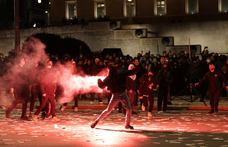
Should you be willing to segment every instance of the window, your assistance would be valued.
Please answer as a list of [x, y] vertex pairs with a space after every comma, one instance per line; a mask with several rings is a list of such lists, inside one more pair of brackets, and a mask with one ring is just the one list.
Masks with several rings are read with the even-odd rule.
[[186, 13], [189, 14], [193, 14], [198, 13], [198, 0], [186, 0]]
[[156, 0], [155, 3], [155, 10], [154, 8], [155, 15], [161, 15], [159, 16], [164, 15], [166, 14], [166, 0]]
[[124, 7], [123, 5], [124, 11], [124, 16], [127, 17], [136, 16], [136, 2], [135, 1], [137, 0], [124, 0]]
[[228, 12], [228, 1], [226, 0], [219, 0], [219, 12]]
[[103, 0], [95, 0], [94, 3], [94, 18], [97, 18], [101, 16], [103, 19], [106, 14], [106, 12], [105, 1]]
[[77, 11], [76, 10], [77, 6], [77, 2], [75, 1], [66, 1], [66, 19], [72, 19], [73, 17], [77, 17]]

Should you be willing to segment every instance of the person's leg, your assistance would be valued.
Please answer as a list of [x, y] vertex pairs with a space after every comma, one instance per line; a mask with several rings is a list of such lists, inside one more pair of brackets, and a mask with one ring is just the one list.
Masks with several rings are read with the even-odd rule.
[[142, 109], [144, 111], [147, 109], [148, 105], [148, 97], [143, 96], [142, 102], [143, 100]]
[[103, 93], [97, 93], [98, 97], [98, 102], [100, 103], [104, 102], [102, 101], [103, 99]]
[[91, 104], [93, 104], [95, 97], [95, 93], [91, 93]]
[[163, 91], [163, 99], [164, 97], [163, 102], [163, 111], [166, 112], [167, 108], [167, 101], [168, 91], [168, 87], [165, 87]]
[[107, 107], [100, 115], [91, 125], [91, 128], [94, 128], [98, 123], [99, 122], [102, 120], [110, 113], [120, 100], [119, 95], [117, 94], [113, 94], [111, 99]]
[[152, 112], [154, 104], [154, 95], [152, 94], [150, 95], [149, 96], [149, 100], [150, 106], [148, 111], [151, 112]]
[[36, 95], [36, 89], [33, 85], [31, 92], [31, 96], [30, 109], [30, 113], [32, 113], [34, 109], [34, 105], [36, 100], [37, 93]]
[[6, 111], [6, 117], [9, 118], [10, 118], [10, 114], [11, 112], [16, 106], [20, 101], [21, 100], [15, 99], [10, 106]]
[[214, 99], [215, 103], [214, 101], [215, 105], [215, 113], [218, 113], [218, 108], [220, 95], [220, 91], [218, 89], [214, 94]]
[[24, 101], [22, 104], [22, 113], [21, 118], [26, 117], [28, 116], [26, 116], [27, 108], [27, 101]]
[[209, 96], [210, 100], [211, 110], [209, 113], [214, 113], [214, 92], [209, 91]]
[[49, 100], [51, 104], [51, 109], [52, 117], [55, 117], [56, 116], [55, 111], [55, 106], [54, 95], [49, 95]]
[[162, 106], [163, 92], [163, 88], [161, 87], [160, 86], [158, 94], [157, 107], [157, 111], [161, 111], [162, 110]]
[[134, 129], [132, 128], [134, 127], [130, 126], [131, 120], [132, 110], [128, 95], [127, 94], [125, 91], [124, 94], [123, 92], [120, 96], [122, 104], [123, 102], [124, 107], [126, 110], [125, 124], [125, 128], [128, 129]]
[[48, 100], [50, 95], [45, 95], [47, 96], [42, 96], [42, 103], [40, 107], [39, 107], [35, 113], [35, 115], [39, 115], [39, 114], [45, 106]]
[[112, 94], [109, 90], [107, 95], [108, 99], [108, 104], [110, 102], [112, 95]]

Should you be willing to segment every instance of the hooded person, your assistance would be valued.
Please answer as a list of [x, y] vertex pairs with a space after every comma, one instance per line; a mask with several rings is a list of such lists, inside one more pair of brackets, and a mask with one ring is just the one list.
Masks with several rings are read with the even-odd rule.
[[93, 128], [110, 113], [116, 105], [120, 102], [122, 102], [126, 111], [125, 125], [125, 129], [134, 129], [133, 126], [130, 125], [131, 120], [132, 110], [130, 102], [129, 97], [126, 91], [126, 77], [132, 75], [136, 74], [138, 71], [137, 69], [129, 70], [125, 70], [121, 67], [120, 63], [119, 65], [115, 64], [115, 65], [110, 67], [109, 75], [102, 81], [101, 79], [98, 79], [98, 86], [102, 89], [104, 89], [106, 86], [111, 91], [112, 95], [111, 99], [107, 107], [100, 115], [91, 125], [91, 128]]

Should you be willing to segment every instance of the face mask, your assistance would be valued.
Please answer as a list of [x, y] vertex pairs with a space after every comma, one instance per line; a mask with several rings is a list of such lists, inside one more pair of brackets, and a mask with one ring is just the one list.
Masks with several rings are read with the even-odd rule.
[[150, 62], [152, 62], [152, 59], [149, 59]]
[[210, 62], [209, 58], [208, 60], [206, 60], [207, 63], [211, 63]]
[[146, 62], [146, 64], [149, 64], [149, 62]]
[[154, 62], [157, 62], [157, 59], [153, 59]]
[[47, 68], [51, 68], [51, 65], [48, 65]]

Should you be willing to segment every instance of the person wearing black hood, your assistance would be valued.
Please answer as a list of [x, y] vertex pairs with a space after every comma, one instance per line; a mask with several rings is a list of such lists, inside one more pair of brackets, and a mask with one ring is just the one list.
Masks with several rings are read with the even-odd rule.
[[104, 88], [107, 86], [110, 91], [111, 91], [112, 95], [112, 97], [107, 107], [100, 115], [91, 125], [91, 128], [93, 128], [111, 112], [116, 105], [120, 102], [122, 102], [126, 110], [126, 116], [125, 125], [125, 129], [134, 129], [133, 126], [130, 125], [131, 120], [132, 110], [130, 102], [129, 97], [126, 91], [126, 77], [137, 73], [138, 69], [136, 68], [132, 70], [126, 70], [120, 69], [120, 65], [119, 64], [115, 64], [115, 66], [111, 66], [110, 69], [109, 74], [103, 81], [100, 79], [98, 79], [98, 86], [103, 89]]
[[171, 72], [168, 71], [168, 66], [167, 64], [163, 64], [162, 68], [158, 73], [156, 78], [157, 82], [157, 83], [159, 86], [158, 98], [158, 102], [157, 107], [158, 113], [161, 113], [162, 111], [161, 112], [162, 106], [162, 100], [163, 102], [163, 112], [165, 112], [166, 114], [167, 106], [167, 98], [169, 86], [170, 84], [173, 80], [173, 78]]

